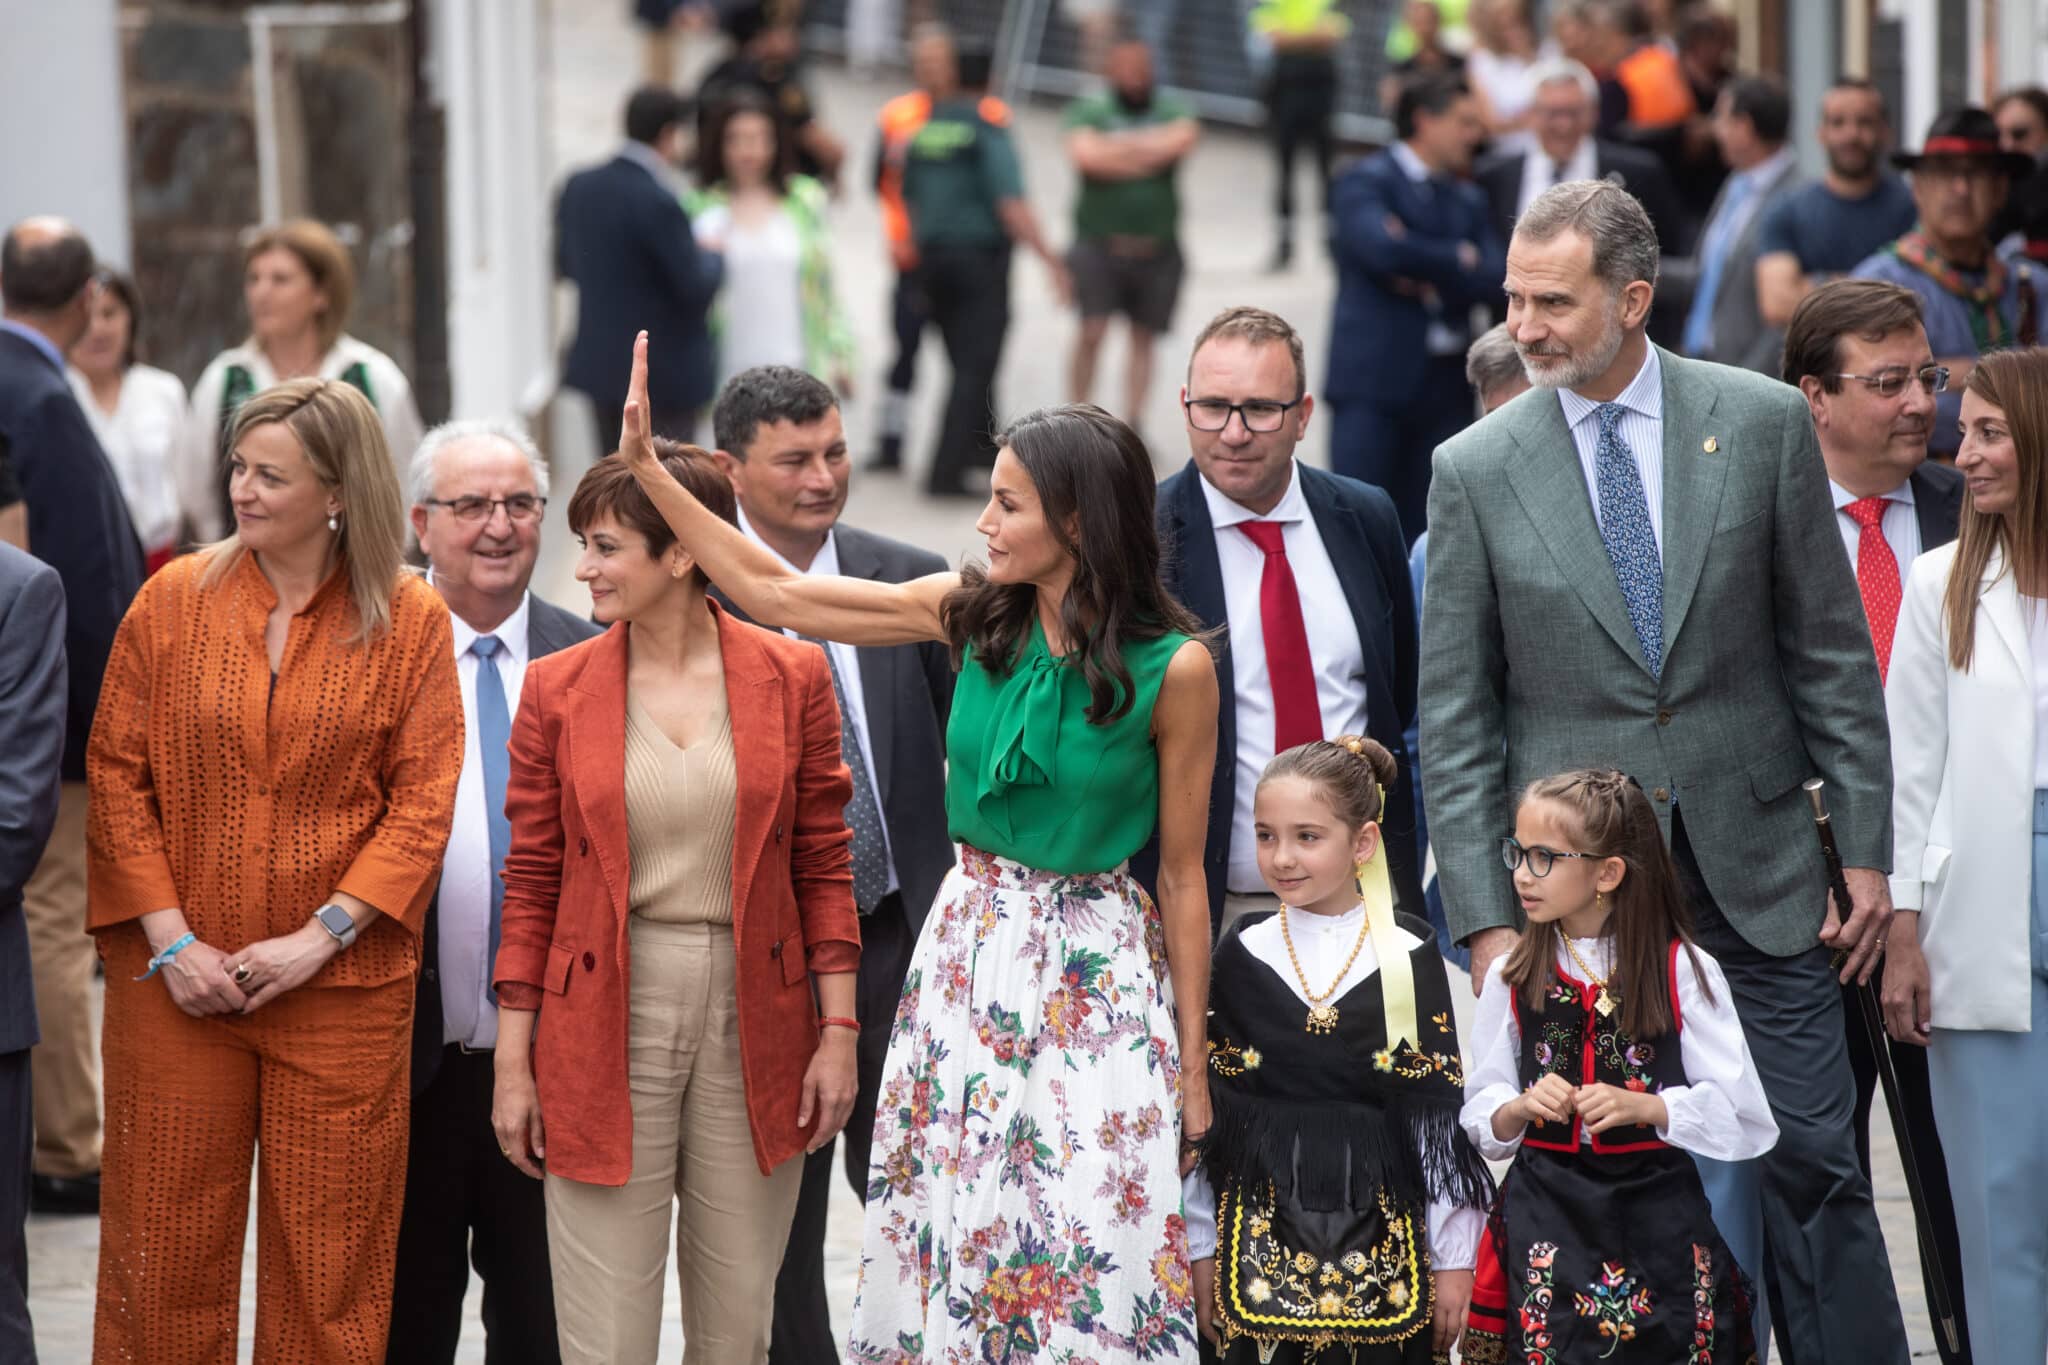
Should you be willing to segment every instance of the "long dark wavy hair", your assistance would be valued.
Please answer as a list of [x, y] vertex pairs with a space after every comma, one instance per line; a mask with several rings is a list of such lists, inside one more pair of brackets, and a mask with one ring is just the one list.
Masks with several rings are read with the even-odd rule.
[[[1133, 681], [1123, 659], [1123, 644], [1178, 632], [1207, 641], [1201, 622], [1169, 595], [1160, 577], [1161, 552], [1154, 520], [1156, 489], [1150, 456], [1132, 428], [1094, 405], [1074, 404], [1033, 411], [1015, 420], [997, 439], [1025, 469], [1037, 491], [1049, 531], [1076, 566], [1059, 615], [1069, 665], [1079, 668], [1090, 689], [1089, 722], [1102, 725], [1127, 714], [1134, 701]], [[1037, 590], [1032, 584], [996, 584], [980, 565], [969, 565], [942, 608], [956, 670], [963, 666], [970, 647], [977, 662], [996, 674], [1009, 673], [1029, 637], [1037, 607]]]

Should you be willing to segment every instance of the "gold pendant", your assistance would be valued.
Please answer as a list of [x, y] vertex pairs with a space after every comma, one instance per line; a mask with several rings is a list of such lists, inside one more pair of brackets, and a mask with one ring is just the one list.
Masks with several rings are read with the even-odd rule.
[[1611, 1016], [1618, 1006], [1618, 1001], [1604, 986], [1599, 992], [1594, 1003], [1595, 1010], [1603, 1019]]
[[1334, 1032], [1338, 1019], [1338, 1009], [1333, 1005], [1323, 1004], [1310, 1007], [1307, 1015], [1305, 1031], [1313, 1034]]

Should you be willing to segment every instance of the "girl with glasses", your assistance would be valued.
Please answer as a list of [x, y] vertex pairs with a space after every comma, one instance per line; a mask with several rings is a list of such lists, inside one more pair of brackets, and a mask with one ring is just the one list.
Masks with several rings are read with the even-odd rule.
[[1490, 968], [1476, 1012], [1474, 1053], [1460, 1122], [1486, 1158], [1513, 1159], [1479, 1261], [1464, 1351], [1466, 1360], [1541, 1359], [1556, 1365], [1602, 1359], [1629, 1342], [1633, 1358], [1701, 1363], [1752, 1360], [1752, 1285], [1718, 1233], [1692, 1156], [1731, 1161], [1755, 1158], [1776, 1144], [1777, 1131], [1721, 970], [1691, 942], [1692, 916], [1648, 798], [1626, 773], [1573, 771], [1530, 784], [1503, 849], [1527, 925], [1516, 948]]

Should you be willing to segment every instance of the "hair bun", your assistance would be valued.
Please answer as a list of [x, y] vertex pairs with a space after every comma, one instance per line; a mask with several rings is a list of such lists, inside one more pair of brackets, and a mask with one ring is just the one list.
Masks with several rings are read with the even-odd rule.
[[1377, 783], [1382, 789], [1390, 789], [1395, 785], [1398, 775], [1398, 765], [1390, 752], [1377, 741], [1368, 736], [1353, 734], [1344, 734], [1330, 742], [1365, 763], [1372, 772]]

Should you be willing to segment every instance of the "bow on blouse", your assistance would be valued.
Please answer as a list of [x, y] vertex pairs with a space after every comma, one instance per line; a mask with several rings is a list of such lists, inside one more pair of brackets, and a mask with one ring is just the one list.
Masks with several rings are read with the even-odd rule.
[[1049, 787], [1056, 784], [1056, 765], [1062, 706], [1063, 663], [1039, 651], [1019, 665], [1026, 675], [1006, 689], [989, 729], [989, 756], [986, 785], [977, 802], [979, 813], [1006, 838], [1014, 838], [1008, 798], [1012, 788]]

